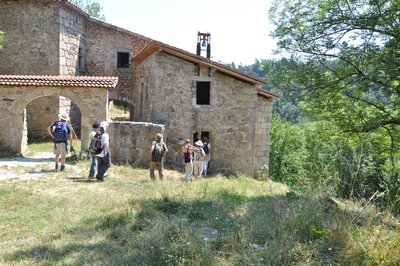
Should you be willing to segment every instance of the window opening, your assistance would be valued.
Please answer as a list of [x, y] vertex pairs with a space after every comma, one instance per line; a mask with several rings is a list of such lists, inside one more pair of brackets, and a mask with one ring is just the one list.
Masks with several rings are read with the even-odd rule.
[[129, 68], [129, 53], [125, 52], [118, 52], [117, 55], [117, 67], [120, 68]]
[[210, 105], [210, 82], [197, 81], [196, 98], [196, 104], [199, 105]]
[[110, 116], [111, 120], [116, 121], [130, 121], [132, 105], [122, 100], [114, 100], [110, 102]]

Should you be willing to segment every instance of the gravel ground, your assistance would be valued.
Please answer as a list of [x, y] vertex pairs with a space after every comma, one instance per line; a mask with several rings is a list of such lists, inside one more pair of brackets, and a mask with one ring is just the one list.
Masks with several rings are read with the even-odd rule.
[[54, 157], [53, 153], [41, 153], [36, 155], [32, 157], [20, 157], [4, 158], [0, 158], [0, 180], [11, 179], [27, 179], [36, 178], [48, 172], [54, 167]]

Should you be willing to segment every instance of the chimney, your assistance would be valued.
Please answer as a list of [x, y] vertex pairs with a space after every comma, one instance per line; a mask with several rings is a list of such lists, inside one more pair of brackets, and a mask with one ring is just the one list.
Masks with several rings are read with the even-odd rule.
[[206, 58], [209, 59], [211, 58], [211, 47], [210, 43], [211, 39], [211, 34], [207, 32], [208, 33], [201, 33], [199, 30], [198, 35], [197, 41], [196, 54], [200, 56], [201, 56], [202, 51], [206, 51]]

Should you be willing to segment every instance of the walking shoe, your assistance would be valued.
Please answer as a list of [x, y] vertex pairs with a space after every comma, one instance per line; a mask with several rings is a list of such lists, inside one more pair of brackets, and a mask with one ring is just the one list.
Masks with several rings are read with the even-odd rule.
[[89, 179], [94, 179], [94, 176], [89, 175], [88, 178]]
[[60, 170], [60, 171], [64, 171], [65, 169], [65, 165], [61, 165]]
[[55, 172], [59, 171], [58, 170], [58, 163], [56, 163], [55, 166]]

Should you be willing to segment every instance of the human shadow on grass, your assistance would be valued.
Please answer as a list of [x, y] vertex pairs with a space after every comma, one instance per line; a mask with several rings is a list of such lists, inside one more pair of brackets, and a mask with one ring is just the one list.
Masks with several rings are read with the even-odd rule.
[[[112, 265], [176, 265], [181, 264], [183, 257], [188, 264], [195, 262], [199, 265], [216, 265], [223, 258], [227, 259], [235, 254], [241, 254], [235, 261], [239, 264], [245, 265], [250, 262], [254, 264], [263, 264], [263, 259], [268, 259], [269, 248], [264, 251], [263, 247], [279, 240], [284, 228], [278, 225], [291, 221], [290, 214], [297, 218], [300, 214], [296, 211], [302, 210], [299, 206], [305, 207], [308, 199], [300, 196], [287, 195], [267, 196], [248, 196], [223, 188], [208, 199], [197, 199], [190, 201], [177, 197], [165, 195], [160, 198], [152, 199], [140, 199], [132, 198], [126, 205], [125, 210], [105, 215], [101, 215], [80, 221], [78, 226], [72, 227], [53, 237], [59, 244], [61, 236], [66, 234], [66, 244], [57, 246], [40, 244], [30, 249], [22, 249], [8, 254], [4, 257], [6, 262], [32, 261], [36, 264], [64, 264], [83, 265], [87, 264]], [[301, 234], [306, 233], [312, 235], [311, 225], [306, 223], [306, 218], [304, 223], [300, 223], [301, 228], [297, 229], [295, 225], [292, 230], [297, 230], [285, 251], [290, 252], [295, 248], [296, 241], [302, 242]], [[281, 228], [277, 233], [270, 229]], [[40, 242], [49, 242], [47, 237]], [[259, 254], [258, 258], [253, 256], [255, 252]], [[311, 236], [311, 240], [319, 237]]]
[[94, 178], [88, 179], [90, 178], [79, 176], [71, 176], [67, 178], [69, 180], [73, 182], [84, 183], [93, 183], [98, 182], [98, 180]]

